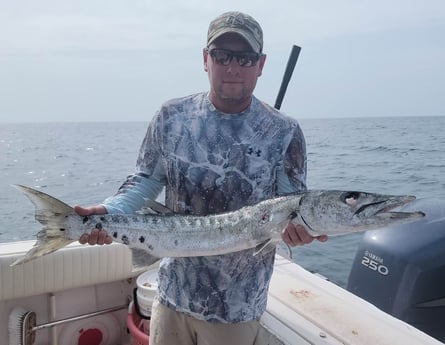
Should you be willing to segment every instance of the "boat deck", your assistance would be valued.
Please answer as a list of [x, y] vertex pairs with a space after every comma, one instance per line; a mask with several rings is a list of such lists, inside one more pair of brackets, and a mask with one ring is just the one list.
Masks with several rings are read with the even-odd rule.
[[[55, 253], [22, 265], [11, 268], [10, 264], [33, 245], [34, 240], [11, 243], [0, 243], [0, 344], [8, 343], [8, 319], [12, 309], [17, 306], [36, 312], [39, 324], [127, 304], [135, 286], [135, 277], [141, 273], [132, 269], [130, 251], [124, 245], [114, 244], [107, 246], [84, 246], [73, 244]], [[369, 303], [328, 281], [277, 255], [273, 277], [271, 282], [267, 310], [261, 319], [262, 329], [257, 345], [352, 344], [393, 344], [428, 345], [443, 344], [415, 328], [381, 311]], [[72, 341], [81, 335], [81, 330], [94, 326], [109, 337], [102, 343], [108, 345], [130, 343], [125, 323], [127, 310], [123, 309], [112, 313], [37, 331], [36, 345], [77, 343]]]

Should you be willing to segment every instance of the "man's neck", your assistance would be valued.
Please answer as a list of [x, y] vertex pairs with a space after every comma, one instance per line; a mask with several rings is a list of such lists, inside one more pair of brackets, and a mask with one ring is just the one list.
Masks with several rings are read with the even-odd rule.
[[235, 99], [221, 99], [215, 96], [210, 93], [210, 100], [217, 110], [229, 114], [237, 114], [242, 112], [246, 110], [250, 105], [252, 101], [252, 97], [243, 100]]

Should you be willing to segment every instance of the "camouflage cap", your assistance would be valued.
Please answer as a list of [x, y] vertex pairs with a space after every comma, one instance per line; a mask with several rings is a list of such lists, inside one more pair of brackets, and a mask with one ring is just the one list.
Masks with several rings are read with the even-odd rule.
[[214, 42], [214, 40], [226, 33], [236, 33], [243, 37], [249, 44], [255, 52], [262, 53], [263, 45], [263, 33], [259, 24], [255, 19], [248, 15], [240, 12], [226, 12], [216, 18], [210, 23], [207, 36], [207, 46]]

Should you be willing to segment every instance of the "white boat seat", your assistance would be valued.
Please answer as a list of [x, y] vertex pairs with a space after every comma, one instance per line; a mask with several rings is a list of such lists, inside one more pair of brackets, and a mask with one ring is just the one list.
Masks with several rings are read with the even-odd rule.
[[0, 301], [58, 291], [73, 288], [115, 281], [135, 276], [142, 272], [133, 270], [132, 266], [131, 253], [125, 245], [114, 243], [110, 245], [98, 246], [81, 245], [77, 243], [68, 246], [56, 252], [23, 264], [12, 267], [10, 265], [34, 245], [35, 241], [21, 241], [23, 242], [0, 243], [0, 279], [2, 287], [0, 291]]

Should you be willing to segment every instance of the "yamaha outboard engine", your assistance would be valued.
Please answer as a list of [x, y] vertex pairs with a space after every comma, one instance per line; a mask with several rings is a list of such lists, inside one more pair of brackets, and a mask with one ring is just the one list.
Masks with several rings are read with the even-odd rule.
[[441, 341], [445, 341], [445, 200], [434, 200], [420, 199], [402, 207], [401, 211], [422, 211], [427, 215], [422, 219], [415, 222], [395, 227], [372, 231], [365, 233], [357, 251], [348, 280], [347, 289], [351, 292], [368, 301], [384, 311], [408, 323]]

